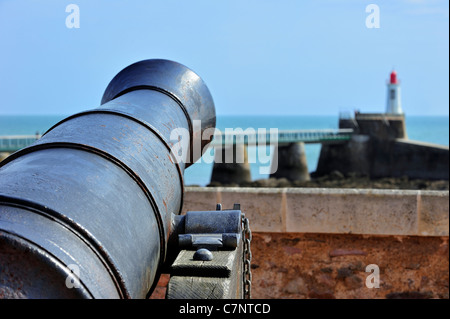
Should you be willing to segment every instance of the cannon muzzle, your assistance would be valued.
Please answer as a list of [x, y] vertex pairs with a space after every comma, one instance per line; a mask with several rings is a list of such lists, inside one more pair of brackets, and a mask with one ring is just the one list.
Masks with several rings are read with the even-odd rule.
[[[145, 60], [131, 65], [119, 72], [109, 84], [103, 96], [100, 107], [73, 115], [56, 124], [32, 145], [13, 154], [0, 163], [0, 298], [147, 298], [156, 283], [167, 254], [167, 246], [171, 229], [171, 214], [180, 214], [183, 201], [183, 170], [197, 160], [201, 154], [193, 148], [197, 145], [204, 149], [212, 137], [202, 139], [204, 131], [215, 128], [215, 108], [210, 92], [199, 76], [181, 64], [165, 60]], [[173, 134], [174, 130], [188, 132], [188, 136]], [[180, 162], [180, 150], [189, 150], [182, 154]], [[174, 145], [182, 146], [173, 152]]]

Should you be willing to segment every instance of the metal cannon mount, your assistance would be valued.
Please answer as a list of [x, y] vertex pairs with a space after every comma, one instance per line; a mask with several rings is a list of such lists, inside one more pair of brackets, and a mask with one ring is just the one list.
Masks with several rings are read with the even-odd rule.
[[174, 215], [174, 231], [171, 237], [173, 243], [169, 248], [169, 254], [171, 249], [179, 250], [174, 261], [169, 267], [168, 271], [171, 277], [167, 287], [166, 298], [171, 299], [231, 299], [251, 299], [251, 293], [251, 232], [248, 220], [241, 211], [239, 204], [235, 204], [232, 210], [223, 210], [219, 203], [215, 211], [191, 211], [183, 215]]

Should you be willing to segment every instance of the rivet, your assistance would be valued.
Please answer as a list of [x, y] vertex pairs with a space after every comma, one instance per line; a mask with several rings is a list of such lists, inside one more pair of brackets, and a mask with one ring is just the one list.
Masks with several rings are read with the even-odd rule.
[[213, 259], [213, 255], [212, 254], [209, 250], [204, 248], [200, 248], [194, 253], [193, 258], [194, 260], [201, 261], [210, 261]]

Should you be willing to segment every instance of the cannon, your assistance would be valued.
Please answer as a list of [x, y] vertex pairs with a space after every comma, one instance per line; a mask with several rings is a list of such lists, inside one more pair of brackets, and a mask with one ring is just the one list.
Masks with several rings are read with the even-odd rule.
[[[175, 275], [186, 270], [192, 276], [192, 267], [187, 270], [171, 266], [183, 250], [199, 254], [205, 249], [214, 254], [224, 251], [240, 254], [245, 244], [242, 225], [244, 220], [239, 208], [210, 211], [209, 218], [202, 212], [192, 212], [181, 216], [184, 190], [183, 172], [202, 155], [193, 150], [197, 144], [204, 150], [213, 137], [205, 138], [203, 133], [215, 127], [215, 108], [211, 94], [202, 79], [190, 69], [176, 62], [158, 59], [139, 61], [127, 67], [116, 75], [106, 88], [99, 107], [69, 116], [52, 127], [35, 143], [16, 152], [0, 163], [0, 298], [149, 298], [162, 272], [174, 270]], [[238, 297], [245, 284], [242, 255], [236, 255], [236, 272], [240, 277], [233, 293], [223, 297]], [[177, 297], [176, 279], [169, 287], [173, 298]], [[173, 132], [181, 129], [189, 135], [174, 137]]]

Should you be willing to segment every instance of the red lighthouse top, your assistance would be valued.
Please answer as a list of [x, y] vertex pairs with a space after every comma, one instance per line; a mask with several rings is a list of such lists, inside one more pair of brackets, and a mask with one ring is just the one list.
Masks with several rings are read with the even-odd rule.
[[398, 84], [397, 78], [397, 74], [395, 70], [391, 72], [390, 77], [390, 84]]

